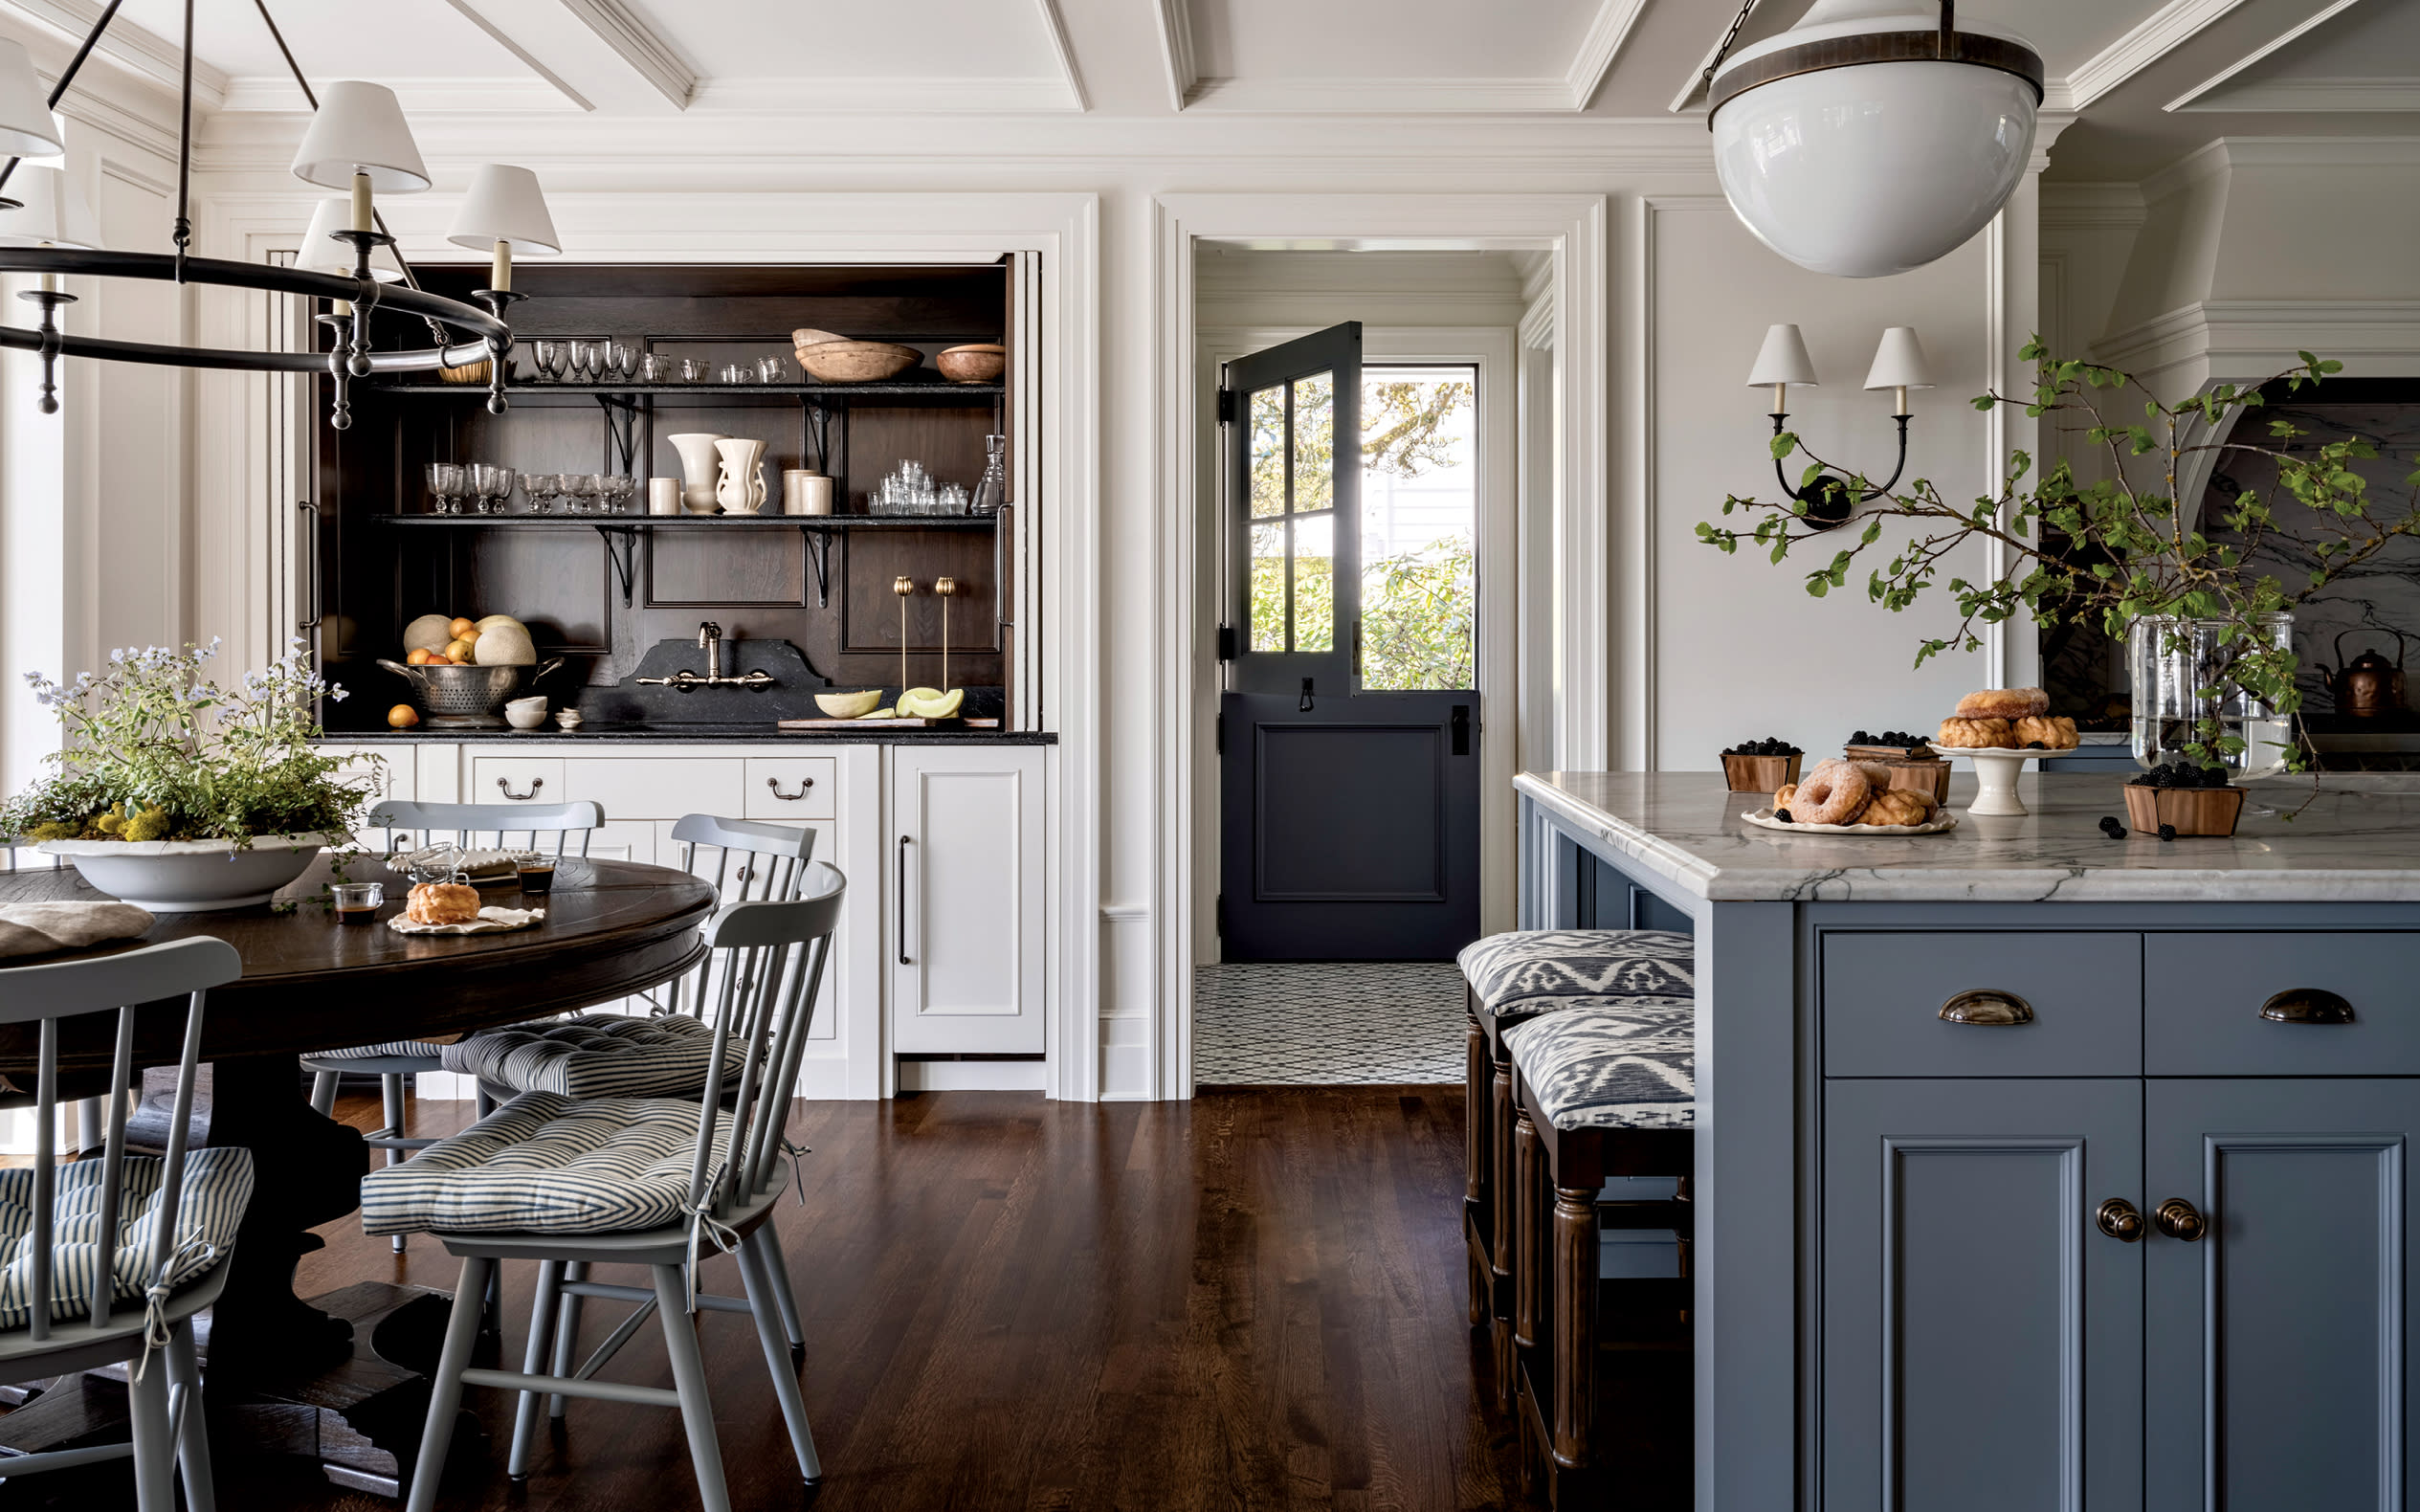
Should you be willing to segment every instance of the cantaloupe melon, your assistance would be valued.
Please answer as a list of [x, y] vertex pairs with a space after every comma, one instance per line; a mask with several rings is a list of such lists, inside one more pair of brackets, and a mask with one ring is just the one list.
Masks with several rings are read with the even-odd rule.
[[[932, 719], [944, 719], [955, 716], [963, 705], [964, 690], [958, 687], [944, 694], [927, 690], [912, 690], [900, 696], [898, 705], [900, 716]], [[931, 695], [919, 697], [920, 692]]]
[[453, 638], [450, 615], [432, 613], [417, 617], [407, 626], [404, 634], [404, 647], [407, 653], [413, 650], [441, 651]]
[[477, 664], [484, 666], [508, 665], [534, 665], [537, 660], [533, 640], [528, 631], [517, 622], [507, 620], [488, 626], [476, 641], [473, 654]]
[[838, 719], [853, 719], [866, 716], [881, 703], [879, 689], [872, 689], [854, 692], [820, 694], [814, 695], [814, 701], [828, 717]]

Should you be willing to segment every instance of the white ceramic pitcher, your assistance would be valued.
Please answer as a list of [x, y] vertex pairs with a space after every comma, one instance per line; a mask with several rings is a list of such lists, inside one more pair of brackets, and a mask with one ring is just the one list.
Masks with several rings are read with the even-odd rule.
[[680, 455], [684, 476], [683, 505], [689, 513], [709, 514], [716, 511], [720, 461], [716, 445], [727, 438], [719, 433], [685, 433], [666, 437]]
[[760, 465], [767, 443], [756, 439], [726, 437], [715, 442], [721, 460], [721, 473], [714, 496], [726, 514], [752, 515], [759, 512], [768, 497]]

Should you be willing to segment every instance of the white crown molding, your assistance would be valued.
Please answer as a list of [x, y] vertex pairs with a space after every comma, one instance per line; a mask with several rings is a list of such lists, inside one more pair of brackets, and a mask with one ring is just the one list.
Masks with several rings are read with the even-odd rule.
[[1305, 78], [1260, 79], [1219, 78], [1198, 79], [1188, 104], [1190, 110], [1264, 115], [1350, 115], [1374, 117], [1443, 114], [1524, 114], [1573, 111], [1570, 88], [1564, 79], [1530, 78]]
[[1647, 9], [1648, 0], [1601, 0], [1566, 74], [1565, 81], [1571, 110], [1586, 111], [1596, 98], [1627, 40]]
[[2061, 80], [2066, 107], [2081, 111], [2142, 73], [2164, 56], [2242, 5], [2247, 0], [2168, 0], [2154, 12]]
[[561, 0], [566, 10], [677, 109], [686, 109], [698, 91], [700, 76], [669, 43], [619, 0]]
[[2036, 221], [2042, 230], [2129, 230], [2141, 227], [2146, 218], [2147, 202], [2141, 187], [2130, 183], [2087, 183], [2043, 182]]
[[2154, 203], [2194, 183], [2236, 167], [2400, 167], [2420, 166], [2420, 136], [2338, 137], [2274, 137], [2228, 136], [2208, 143], [2144, 178], [2140, 185], [2145, 200]]
[[1039, 17], [1063, 79], [1070, 105], [1078, 112], [1089, 112], [1090, 102], [1060, 11], [1055, 0], [1035, 0]]
[[2164, 111], [2172, 112], [2192, 108], [2222, 108], [2215, 106], [2195, 107], [2193, 102], [2297, 39], [2321, 26], [2355, 4], [2359, 0], [2335, 0], [2294, 26], [2276, 34], [2257, 48], [2164, 105]]
[[2187, 382], [2168, 391], [2195, 391], [2210, 382], [2261, 380], [2295, 365], [2301, 350], [2317, 351], [2344, 363], [2346, 376], [2402, 376], [2420, 361], [2420, 299], [2217, 300], [2188, 304], [2104, 338], [2092, 347], [2095, 359], [2146, 379], [2183, 369]]
[[2186, 112], [2262, 114], [2397, 113], [2420, 112], [2420, 78], [2310, 78], [2255, 82], [2224, 89], [2186, 105], [2165, 107]]
[[[121, 17], [115, 17], [92, 55], [173, 92], [181, 89], [182, 51], [180, 46]], [[0, 13], [12, 14], [48, 30], [73, 45], [79, 44], [105, 9], [92, 0], [0, 0]], [[230, 77], [214, 65], [197, 57], [193, 71], [196, 103], [215, 108], [223, 101]]]
[[[394, 93], [408, 120], [443, 115], [484, 116], [540, 113], [574, 115], [593, 109], [593, 105], [565, 84], [544, 78], [515, 77], [487, 78], [391, 78], [383, 80]], [[308, 110], [302, 95], [290, 75], [240, 76], [231, 80], [217, 113], [224, 114], [305, 116]]]
[[1193, 47], [1191, 21], [1188, 0], [1157, 0], [1154, 11], [1165, 79], [1172, 111], [1181, 113], [1189, 102], [1200, 80]]

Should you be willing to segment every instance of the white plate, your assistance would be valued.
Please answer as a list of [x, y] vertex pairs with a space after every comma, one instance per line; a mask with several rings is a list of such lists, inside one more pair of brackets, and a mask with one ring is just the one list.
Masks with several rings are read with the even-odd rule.
[[1773, 817], [1774, 810], [1768, 807], [1741, 815], [1749, 823], [1767, 830], [1830, 834], [1865, 835], [1919, 835], [1943, 833], [1957, 828], [1958, 820], [1955, 814], [1945, 810], [1937, 811], [1935, 818], [1922, 825], [1841, 825], [1781, 821]]
[[386, 925], [395, 932], [417, 935], [433, 934], [470, 934], [511, 931], [531, 926], [543, 921], [546, 911], [542, 908], [523, 910], [490, 905], [481, 908], [477, 920], [469, 923], [447, 924], [432, 924], [412, 923], [400, 914], [388, 917]]

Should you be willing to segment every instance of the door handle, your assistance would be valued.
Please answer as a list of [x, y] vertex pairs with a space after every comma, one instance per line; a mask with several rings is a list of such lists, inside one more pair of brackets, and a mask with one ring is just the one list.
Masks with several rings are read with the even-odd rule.
[[1466, 704], [1453, 705], [1450, 724], [1451, 732], [1451, 753], [1457, 756], [1466, 756], [1470, 754], [1471, 721], [1470, 716], [1470, 706]]
[[1301, 681], [1298, 709], [1298, 713], [1308, 713], [1314, 710], [1314, 678], [1305, 677]]
[[2096, 1212], [2096, 1224], [2101, 1233], [2123, 1243], [2136, 1243], [2142, 1237], [2144, 1225], [2141, 1212], [2128, 1201], [2120, 1197], [2113, 1197], [2102, 1201]]
[[530, 786], [530, 791], [518, 793], [511, 790], [507, 777], [498, 776], [497, 785], [506, 799], [516, 801], [527, 801], [535, 798], [543, 785], [543, 777], [533, 777]]
[[2181, 1197], [2173, 1197], [2163, 1202], [2156, 1211], [2154, 1222], [2161, 1232], [2170, 1237], [2188, 1243], [2201, 1239], [2207, 1232], [2207, 1221], [2189, 1201]]
[[766, 780], [768, 789], [777, 799], [784, 801], [798, 801], [803, 800], [813, 784], [811, 777], [802, 778], [799, 790], [795, 793], [785, 793], [780, 790], [777, 778], [768, 775]]
[[1942, 1007], [1937, 1017], [1948, 1023], [1977, 1026], [2014, 1026], [2034, 1022], [2034, 1012], [2026, 1000], [2014, 993], [1993, 989], [1971, 989], [1952, 996]]
[[2355, 1021], [2355, 1012], [2348, 1000], [2337, 993], [2319, 989], [2298, 988], [2281, 991], [2268, 998], [2258, 1012], [2261, 1019], [2282, 1023], [2323, 1025], [2348, 1024]]
[[899, 964], [905, 966], [913, 964], [907, 950], [908, 920], [907, 853], [911, 841], [909, 836], [903, 834], [898, 838], [898, 912], [899, 935]]

